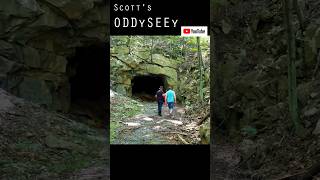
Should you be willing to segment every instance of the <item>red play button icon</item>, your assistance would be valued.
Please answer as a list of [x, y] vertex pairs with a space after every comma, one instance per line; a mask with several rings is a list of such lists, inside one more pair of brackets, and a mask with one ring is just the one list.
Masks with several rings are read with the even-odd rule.
[[184, 29], [183, 32], [185, 34], [190, 34], [190, 29]]

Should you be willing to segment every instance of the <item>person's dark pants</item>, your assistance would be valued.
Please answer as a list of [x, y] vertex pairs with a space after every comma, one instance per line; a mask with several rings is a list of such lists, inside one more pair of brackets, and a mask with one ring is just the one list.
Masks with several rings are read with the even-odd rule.
[[161, 115], [163, 103], [163, 101], [158, 101], [158, 115], [162, 116]]

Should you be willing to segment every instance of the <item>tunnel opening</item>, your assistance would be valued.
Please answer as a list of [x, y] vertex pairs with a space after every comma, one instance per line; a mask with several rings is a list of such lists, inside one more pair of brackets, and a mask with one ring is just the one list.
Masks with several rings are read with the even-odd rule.
[[108, 81], [107, 76], [108, 67], [107, 58], [107, 45], [102, 43], [101, 44], [97, 44], [86, 47], [80, 47], [76, 48], [74, 56], [68, 59], [68, 71], [70, 87], [70, 113], [77, 116], [77, 119], [84, 121], [87, 123], [95, 125], [104, 125], [104, 119], [106, 116], [106, 107], [107, 85]]
[[142, 75], [136, 76], [132, 79], [131, 84], [132, 82], [132, 96], [137, 97], [143, 100], [148, 101], [154, 101], [155, 99], [154, 97], [156, 93], [160, 86], [162, 86], [164, 87], [164, 91], [168, 86], [167, 84], [166, 77], [162, 75], [147, 74], [149, 75]]

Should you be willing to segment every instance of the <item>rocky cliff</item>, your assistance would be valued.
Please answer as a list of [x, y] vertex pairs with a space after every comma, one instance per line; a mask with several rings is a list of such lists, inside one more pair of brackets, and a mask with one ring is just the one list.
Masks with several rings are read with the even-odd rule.
[[79, 50], [82, 51], [88, 47], [95, 47], [104, 49], [107, 42], [107, 8], [106, 1], [102, 0], [85, 0], [81, 1], [71, 0], [10, 0], [5, 2], [1, 2], [0, 11], [0, 87], [5, 89], [18, 96], [52, 109], [67, 112], [69, 111], [71, 102], [71, 87], [70, 80], [77, 72], [77, 68], [75, 65], [80, 58], [73, 59], [75, 55]]
[[[169, 42], [169, 38], [164, 37], [160, 37], [140, 36], [126, 37], [122, 36], [113, 36], [111, 39], [111, 54], [110, 59], [111, 69], [111, 78], [112, 88], [118, 92], [127, 95], [131, 96], [134, 92], [133, 91], [135, 90], [134, 86], [138, 85], [147, 89], [147, 85], [152, 83], [152, 81], [160, 81], [162, 82], [158, 85], [162, 84], [166, 88], [172, 86], [175, 90], [177, 87], [177, 72], [178, 64], [181, 63], [181, 58], [174, 59], [162, 52], [157, 52], [157, 48], [160, 49], [164, 49], [168, 48], [167, 46], [163, 47], [159, 47], [160, 45], [160, 40], [165, 42]], [[150, 82], [146, 78], [144, 84], [136, 84], [139, 82], [135, 82], [135, 77], [142, 77], [153, 77], [154, 79], [150, 78]], [[158, 86], [154, 88], [156, 89], [150, 88], [155, 91], [160, 87]], [[153, 42], [148, 45], [149, 41]], [[152, 92], [152, 97], [155, 92]]]

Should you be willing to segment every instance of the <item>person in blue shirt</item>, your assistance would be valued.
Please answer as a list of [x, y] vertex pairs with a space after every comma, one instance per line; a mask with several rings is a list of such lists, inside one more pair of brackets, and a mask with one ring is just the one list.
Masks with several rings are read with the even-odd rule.
[[172, 87], [169, 87], [169, 89], [166, 93], [166, 100], [165, 100], [168, 106], [170, 115], [172, 114], [174, 106], [176, 103], [176, 97], [175, 93], [172, 89]]

